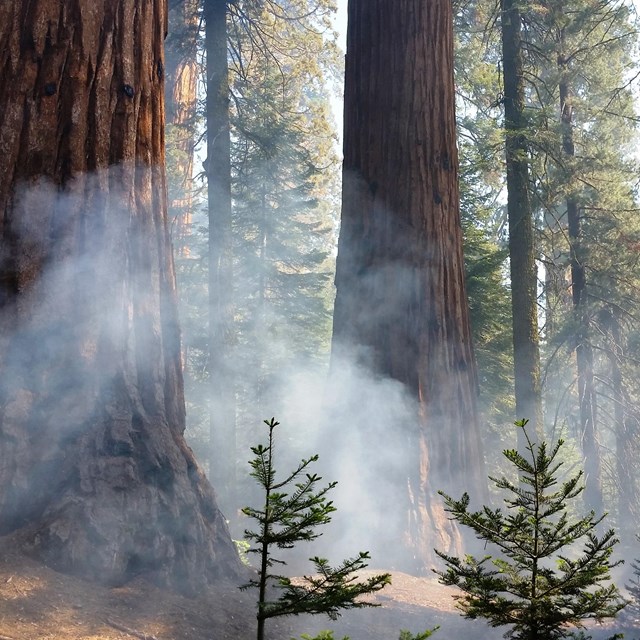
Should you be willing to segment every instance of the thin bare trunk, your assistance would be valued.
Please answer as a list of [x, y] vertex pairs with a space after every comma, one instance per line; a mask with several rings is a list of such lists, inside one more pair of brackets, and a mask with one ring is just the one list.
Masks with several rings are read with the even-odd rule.
[[612, 380], [614, 408], [618, 513], [618, 526], [622, 543], [627, 548], [635, 549], [638, 518], [640, 514], [640, 489], [635, 471], [638, 457], [638, 435], [640, 431], [638, 413], [631, 402], [623, 380], [622, 370], [623, 352], [619, 320], [612, 313], [609, 317], [609, 330], [611, 338], [611, 350], [609, 356]]
[[219, 493], [221, 506], [230, 522], [235, 523], [238, 507], [236, 493], [235, 397], [233, 375], [230, 359], [230, 347], [232, 330], [231, 291], [231, 181], [228, 66], [227, 53], [227, 0], [204, 0], [205, 42], [207, 61], [207, 171], [208, 189], [209, 247], [209, 366], [211, 402], [210, 407], [210, 476]]

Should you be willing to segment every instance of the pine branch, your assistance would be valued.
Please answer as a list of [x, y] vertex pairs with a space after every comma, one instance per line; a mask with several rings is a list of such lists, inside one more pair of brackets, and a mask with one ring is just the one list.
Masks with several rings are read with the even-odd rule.
[[[571, 522], [567, 514], [568, 502], [581, 494], [581, 472], [561, 483], [557, 475], [561, 465], [554, 462], [563, 443], [559, 442], [549, 450], [546, 444], [534, 445], [525, 430], [529, 459], [512, 450], [505, 450], [504, 455], [521, 473], [519, 486], [503, 478], [493, 480], [495, 485], [516, 497], [504, 497], [507, 513], [485, 507], [480, 511], [468, 512], [469, 497], [466, 493], [457, 501], [441, 492], [447, 509], [458, 522], [472, 529], [479, 538], [495, 545], [502, 554], [495, 557], [488, 555], [479, 560], [470, 555], [462, 559], [436, 551], [447, 567], [444, 571], [436, 571], [442, 583], [456, 586], [466, 594], [458, 598], [457, 605], [468, 618], [484, 618], [493, 626], [509, 625], [513, 628], [505, 635], [518, 639], [537, 637], [564, 638], [570, 634], [570, 626], [582, 626], [582, 621], [590, 618], [601, 619], [613, 616], [626, 605], [614, 584], [600, 585], [610, 579], [610, 570], [620, 562], [610, 562], [613, 550], [618, 541], [612, 529], [599, 538], [594, 531], [605, 516], [596, 517], [592, 512]], [[574, 560], [560, 552], [581, 540], [585, 541], [582, 554]], [[556, 567], [549, 566], [554, 559]], [[524, 484], [532, 489], [523, 489]]]

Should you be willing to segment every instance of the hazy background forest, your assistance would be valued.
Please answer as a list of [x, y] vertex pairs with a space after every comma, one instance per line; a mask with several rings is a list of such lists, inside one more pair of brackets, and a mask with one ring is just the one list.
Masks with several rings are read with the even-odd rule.
[[[590, 618], [598, 580], [628, 585], [635, 602], [620, 619], [633, 628], [640, 618], [640, 529], [640, 329], [639, 20], [632, 0], [466, 0], [400, 1], [360, 0], [347, 0], [110, 0], [94, 5], [85, 0], [0, 1], [0, 157], [8, 159], [0, 178], [0, 363], [8, 373], [0, 383], [0, 525], [6, 588], [29, 554], [49, 568], [117, 590], [142, 577], [191, 597], [206, 597], [217, 627], [226, 629], [235, 614], [243, 621], [228, 637], [242, 638], [256, 600], [242, 600], [235, 587], [247, 573], [245, 534], [271, 480], [255, 446], [273, 432], [262, 422], [274, 416], [280, 423], [271, 454], [282, 474], [316, 453], [315, 470], [336, 484], [330, 528], [307, 549], [284, 543], [289, 572], [301, 575], [311, 554], [336, 558], [370, 550], [372, 566], [408, 580], [433, 576], [433, 566], [458, 567], [456, 556], [487, 548], [464, 528], [484, 527], [481, 514], [466, 520], [465, 490], [474, 508], [498, 504], [528, 471], [517, 452], [529, 452], [565, 492], [551, 518], [548, 548], [567, 552], [555, 569], [584, 580], [561, 597], [585, 598], [582, 618]], [[526, 500], [521, 496], [515, 546], [529, 544]], [[619, 608], [614, 585], [598, 611], [613, 618]], [[527, 568], [506, 569], [501, 556], [495, 566], [518, 583]], [[577, 519], [580, 536], [572, 537], [560, 512]], [[312, 502], [311, 515], [324, 524], [323, 501]], [[584, 567], [572, 542], [587, 538]], [[541, 580], [556, 580], [543, 554]], [[157, 620], [161, 606], [149, 601], [147, 621]], [[490, 527], [502, 522], [500, 512], [485, 511]], [[530, 444], [565, 440], [559, 450]], [[208, 589], [220, 589], [213, 608]], [[453, 573], [440, 579], [460, 586]]]
[[[231, 515], [251, 492], [244, 467], [248, 446], [260, 438], [262, 419], [274, 415], [284, 424], [293, 455], [314, 450], [349, 478], [338, 501], [355, 527], [370, 521], [396, 490], [362, 472], [350, 473], [353, 451], [362, 451], [362, 460], [386, 458], [383, 466], [394, 468], [393, 426], [409, 418], [413, 400], [397, 381], [371, 375], [352, 362], [341, 361], [339, 383], [328, 393], [325, 382], [329, 366], [334, 267], [340, 207], [339, 101], [343, 60], [334, 18], [335, 3], [298, 0], [283, 8], [269, 3], [230, 8], [228, 50], [230, 100], [232, 201], [225, 252], [229, 281], [223, 345], [236, 430], [224, 445], [210, 447], [221, 400], [208, 375], [208, 222], [203, 164], [206, 129], [203, 32], [198, 17], [183, 3], [173, 10], [169, 48], [190, 53], [182, 62], [193, 76], [186, 95], [176, 95], [185, 85], [167, 85], [168, 97], [184, 107], [170, 112], [167, 128], [172, 229], [179, 283], [188, 414], [187, 437], [202, 461], [216, 467], [216, 455], [236, 460], [231, 473], [213, 483]], [[634, 547], [637, 517], [638, 389], [636, 364], [638, 360], [638, 193], [636, 89], [638, 43], [635, 10], [631, 3], [579, 1], [535, 4], [523, 14], [524, 116], [531, 208], [535, 227], [536, 317], [539, 334], [539, 382], [546, 438], [568, 440], [574, 468], [591, 464], [592, 507], [606, 509], [627, 545]], [[515, 411], [506, 178], [504, 154], [504, 91], [500, 26], [495, 3], [479, 1], [455, 4], [457, 112], [461, 203], [467, 285], [480, 390], [481, 429], [487, 468], [492, 472], [502, 464], [499, 451], [515, 444]], [[328, 420], [349, 426], [343, 452], [324, 436]], [[367, 450], [369, 433], [387, 432], [388, 448]], [[577, 349], [587, 353], [586, 371], [578, 368]], [[591, 405], [587, 416], [579, 399], [587, 394]], [[568, 216], [577, 210], [578, 230]]]

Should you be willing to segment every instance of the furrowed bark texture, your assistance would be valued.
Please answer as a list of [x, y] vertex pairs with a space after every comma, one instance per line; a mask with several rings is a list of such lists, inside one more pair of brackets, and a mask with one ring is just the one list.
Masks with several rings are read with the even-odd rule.
[[[345, 91], [345, 123], [342, 214], [336, 280], [337, 292], [334, 321], [334, 356], [343, 349], [352, 350], [377, 373], [401, 382], [415, 401], [414, 418], [402, 427], [390, 423], [386, 432], [365, 436], [375, 441], [380, 458], [368, 460], [371, 475], [398, 485], [405, 495], [394, 505], [385, 505], [384, 528], [403, 532], [412, 570], [428, 569], [433, 547], [459, 551], [459, 535], [444, 513], [436, 489], [458, 491], [461, 486], [483, 488], [482, 457], [476, 412], [477, 385], [464, 281], [457, 170], [458, 164], [455, 129], [451, 6], [449, 0], [352, 0], [349, 5]], [[387, 444], [402, 439], [402, 467], [393, 472], [382, 463]]]
[[4, 166], [0, 178], [0, 363], [3, 374], [0, 386], [0, 525], [5, 533], [19, 530], [28, 548], [55, 567], [115, 584], [147, 571], [160, 583], [187, 589], [239, 572], [238, 560], [213, 493], [183, 439], [185, 417], [173, 265], [167, 227], [164, 161], [164, 76], [163, 43], [167, 28], [165, 0], [14, 0], [0, 3], [0, 154]]

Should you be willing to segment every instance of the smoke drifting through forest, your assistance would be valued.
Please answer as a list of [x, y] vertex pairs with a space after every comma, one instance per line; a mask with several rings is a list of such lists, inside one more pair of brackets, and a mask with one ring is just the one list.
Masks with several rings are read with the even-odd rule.
[[[145, 242], [127, 199], [111, 191], [107, 203], [101, 197], [101, 184], [117, 185], [123, 181], [122, 169], [114, 168], [85, 178], [62, 192], [45, 180], [19, 187], [15, 205], [22, 212], [19, 231], [33, 255], [42, 255], [42, 264], [48, 264], [29, 294], [36, 331], [8, 340], [16, 346], [5, 354], [7, 393], [27, 378], [42, 383], [39, 412], [49, 432], [41, 441], [42, 467], [31, 468], [32, 495], [16, 504], [16, 517], [27, 519], [61, 484], [52, 470], [61, 459], [51, 446], [52, 440], [75, 438], [96, 410], [86, 388], [108, 392], [113, 382], [111, 370], [94, 366], [98, 342], [118, 348], [130, 341], [140, 341], [133, 351], [144, 371], [148, 340], [164, 333], [161, 326], [148, 325], [149, 335], [129, 333], [133, 307], [119, 304], [124, 296], [143, 309], [148, 295], [149, 269], [121, 260], [123, 246]], [[261, 345], [254, 340], [252, 348], [283, 363], [283, 367], [264, 375], [260, 404], [254, 408], [255, 415], [266, 418], [275, 415], [282, 423], [277, 437], [278, 469], [283, 474], [300, 458], [320, 453], [319, 469], [327, 481], [340, 480], [333, 496], [338, 513], [318, 542], [292, 557], [292, 568], [307, 568], [300, 560], [316, 552], [336, 561], [363, 549], [372, 550], [372, 568], [404, 568], [413, 564], [410, 556], [398, 567], [398, 554], [405, 531], [395, 527], [389, 515], [408, 491], [408, 459], [414, 457], [407, 434], [417, 427], [418, 403], [401, 383], [373, 374], [368, 355], [357, 349], [334, 355], [330, 373], [326, 360], [314, 363], [289, 357], [297, 348], [288, 342], [285, 319], [272, 316], [268, 323], [284, 323], [278, 331], [264, 332]], [[55, 259], [48, 250], [48, 234], [70, 237], [77, 233], [83, 237], [82, 250], [75, 255], [60, 244]], [[264, 440], [265, 429], [257, 422], [242, 439], [246, 445]], [[392, 275], [399, 291], [409, 287], [410, 278], [397, 269]], [[307, 621], [299, 628], [307, 632], [327, 627], [327, 620]], [[255, 379], [255, 372], [238, 366], [234, 372], [237, 381]], [[129, 270], [131, 291], [120, 290], [118, 273]], [[460, 477], [459, 487], [446, 487], [453, 494], [477, 490]], [[240, 473], [249, 469], [242, 462], [250, 457], [247, 446], [239, 450]], [[388, 270], [367, 276], [375, 290], [377, 278], [389, 278]], [[79, 353], [73, 337], [77, 332], [87, 336]], [[77, 210], [82, 210], [84, 225], [69, 224]], [[361, 617], [364, 625], [375, 613], [349, 614], [350, 619]], [[109, 447], [126, 447], [125, 439], [114, 438]], [[42, 225], [42, 211], [50, 211], [51, 225]], [[63, 315], [66, 309], [74, 309], [73, 318]], [[21, 402], [19, 396], [11, 409], [17, 411]], [[187, 517], [177, 525], [190, 527]], [[55, 378], [55, 387], [48, 387], [51, 378]], [[380, 307], [384, 315], [392, 310]]]
[[[31, 469], [31, 482], [39, 475], [32, 499], [16, 501], [16, 518], [27, 521], [67, 479], [52, 482], [53, 463], [62, 463], [51, 443], [77, 437], [94, 416], [96, 394], [110, 393], [115, 374], [109, 367], [98, 364], [108, 362], [109, 349], [119, 350], [130, 345], [140, 371], [153, 366], [151, 356], [166, 328], [149, 324], [147, 334], [131, 331], [133, 305], [144, 310], [152, 271], [122, 259], [124, 248], [146, 241], [124, 195], [110, 192], [107, 202], [102, 199], [102, 184], [119, 185], [124, 179], [123, 169], [117, 167], [85, 177], [62, 192], [44, 179], [33, 185], [22, 185], [15, 199], [20, 210], [20, 233], [47, 266], [28, 295], [38, 336], [31, 331], [7, 341], [15, 346], [5, 354], [9, 385], [19, 388], [22, 380], [42, 381], [42, 389], [34, 388], [49, 435], [41, 441], [43, 466]], [[248, 340], [252, 350], [284, 366], [261, 375], [259, 399], [251, 411], [257, 421], [240, 426], [251, 430], [239, 438], [239, 475], [250, 495], [252, 487], [247, 485], [249, 446], [264, 439], [260, 419], [275, 415], [281, 422], [277, 445], [281, 455], [278, 467], [283, 474], [300, 458], [320, 453], [319, 469], [327, 481], [336, 479], [340, 482], [333, 496], [339, 512], [318, 545], [329, 558], [340, 558], [361, 550], [371, 550], [375, 567], [411, 568], [414, 559], [408, 557], [398, 566], [398, 551], [405, 546], [411, 515], [405, 512], [403, 521], [390, 517], [397, 505], [405, 503], [409, 480], [409, 460], [414, 460], [410, 434], [417, 429], [418, 404], [400, 382], [375, 375], [365, 363], [370, 359], [357, 349], [334, 354], [330, 375], [325, 360], [287, 359], [297, 348], [287, 342], [286, 320], [275, 316], [265, 321], [274, 328]], [[53, 259], [48, 248], [48, 234], [83, 236], [81, 253], [65, 251], [63, 242], [57, 249], [59, 259]], [[256, 380], [256, 372], [238, 361], [233, 373], [237, 381]], [[104, 444], [112, 449], [127, 448], [128, 434], [110, 434]], [[392, 275], [399, 291], [411, 285], [398, 269]], [[68, 227], [68, 222], [79, 209], [85, 224]], [[387, 269], [368, 278], [375, 290], [375, 280], [389, 278]], [[124, 271], [129, 272], [129, 291], [120, 288]], [[43, 225], [41, 212], [51, 211], [51, 226]], [[75, 335], [87, 335], [78, 353]], [[42, 395], [53, 375], [56, 385]], [[455, 493], [466, 486], [462, 478], [459, 487], [447, 488]], [[74, 318], [64, 317], [65, 309], [74, 309]], [[381, 306], [380, 313], [387, 315], [393, 310]]]
[[[318, 453], [321, 458], [315, 467], [327, 482], [337, 479], [339, 484], [331, 495], [338, 510], [316, 547], [302, 548], [296, 556], [303, 559], [317, 552], [335, 560], [362, 550], [371, 550], [373, 566], [413, 571], [425, 569], [412, 555], [409, 537], [415, 517], [410, 508], [411, 480], [417, 475], [418, 459], [415, 443], [421, 409], [418, 401], [402, 383], [376, 373], [372, 354], [362, 347], [336, 347], [328, 365], [328, 353], [316, 354], [316, 358], [299, 356], [299, 342], [289, 319], [273, 311], [261, 319], [262, 330], [243, 335], [244, 349], [259, 357], [256, 361], [230, 355], [231, 373], [248, 405], [238, 414], [236, 455], [239, 493], [244, 499], [237, 507], [250, 503], [255, 506], [262, 499], [249, 476], [250, 446], [266, 440], [266, 429], [261, 420], [274, 416], [281, 424], [276, 433], [276, 467], [281, 477], [302, 458]], [[415, 285], [411, 271], [398, 266], [370, 272], [367, 278], [372, 290], [382, 290], [381, 284], [392, 277], [398, 300]], [[436, 489], [443, 488], [455, 495], [469, 487], [468, 479], [460, 476], [453, 486], [447, 479], [452, 475], [447, 468], [437, 473], [441, 460], [434, 450], [432, 457]], [[207, 435], [187, 429], [187, 437], [194, 436], [194, 444], [202, 461], [209, 458]], [[380, 315], [390, 320], [398, 310], [380, 300]], [[241, 299], [251, 296], [236, 277], [235, 294]], [[247, 523], [241, 519], [234, 529], [234, 535], [239, 538]], [[198, 386], [199, 395], [206, 389], [206, 383]], [[202, 405], [203, 396], [190, 399]], [[482, 488], [478, 487], [476, 498], [482, 497]], [[208, 398], [216, 407], [219, 400]], [[296, 569], [309, 569], [296, 563]], [[429, 428], [438, 429], [440, 425], [432, 424]], [[233, 525], [233, 514], [227, 514]]]
[[2, 309], [3, 418], [2, 429], [2, 529], [5, 534], [25, 526], [25, 544], [54, 567], [116, 585], [148, 571], [156, 581], [187, 592], [222, 575], [238, 575], [239, 566], [211, 489], [182, 440], [184, 409], [179, 361], [179, 337], [173, 287], [168, 244], [162, 242], [165, 220], [149, 215], [157, 204], [151, 184], [163, 175], [162, 169], [121, 166], [72, 179], [63, 190], [44, 179], [17, 185], [12, 206], [12, 246], [16, 248], [16, 292]]

